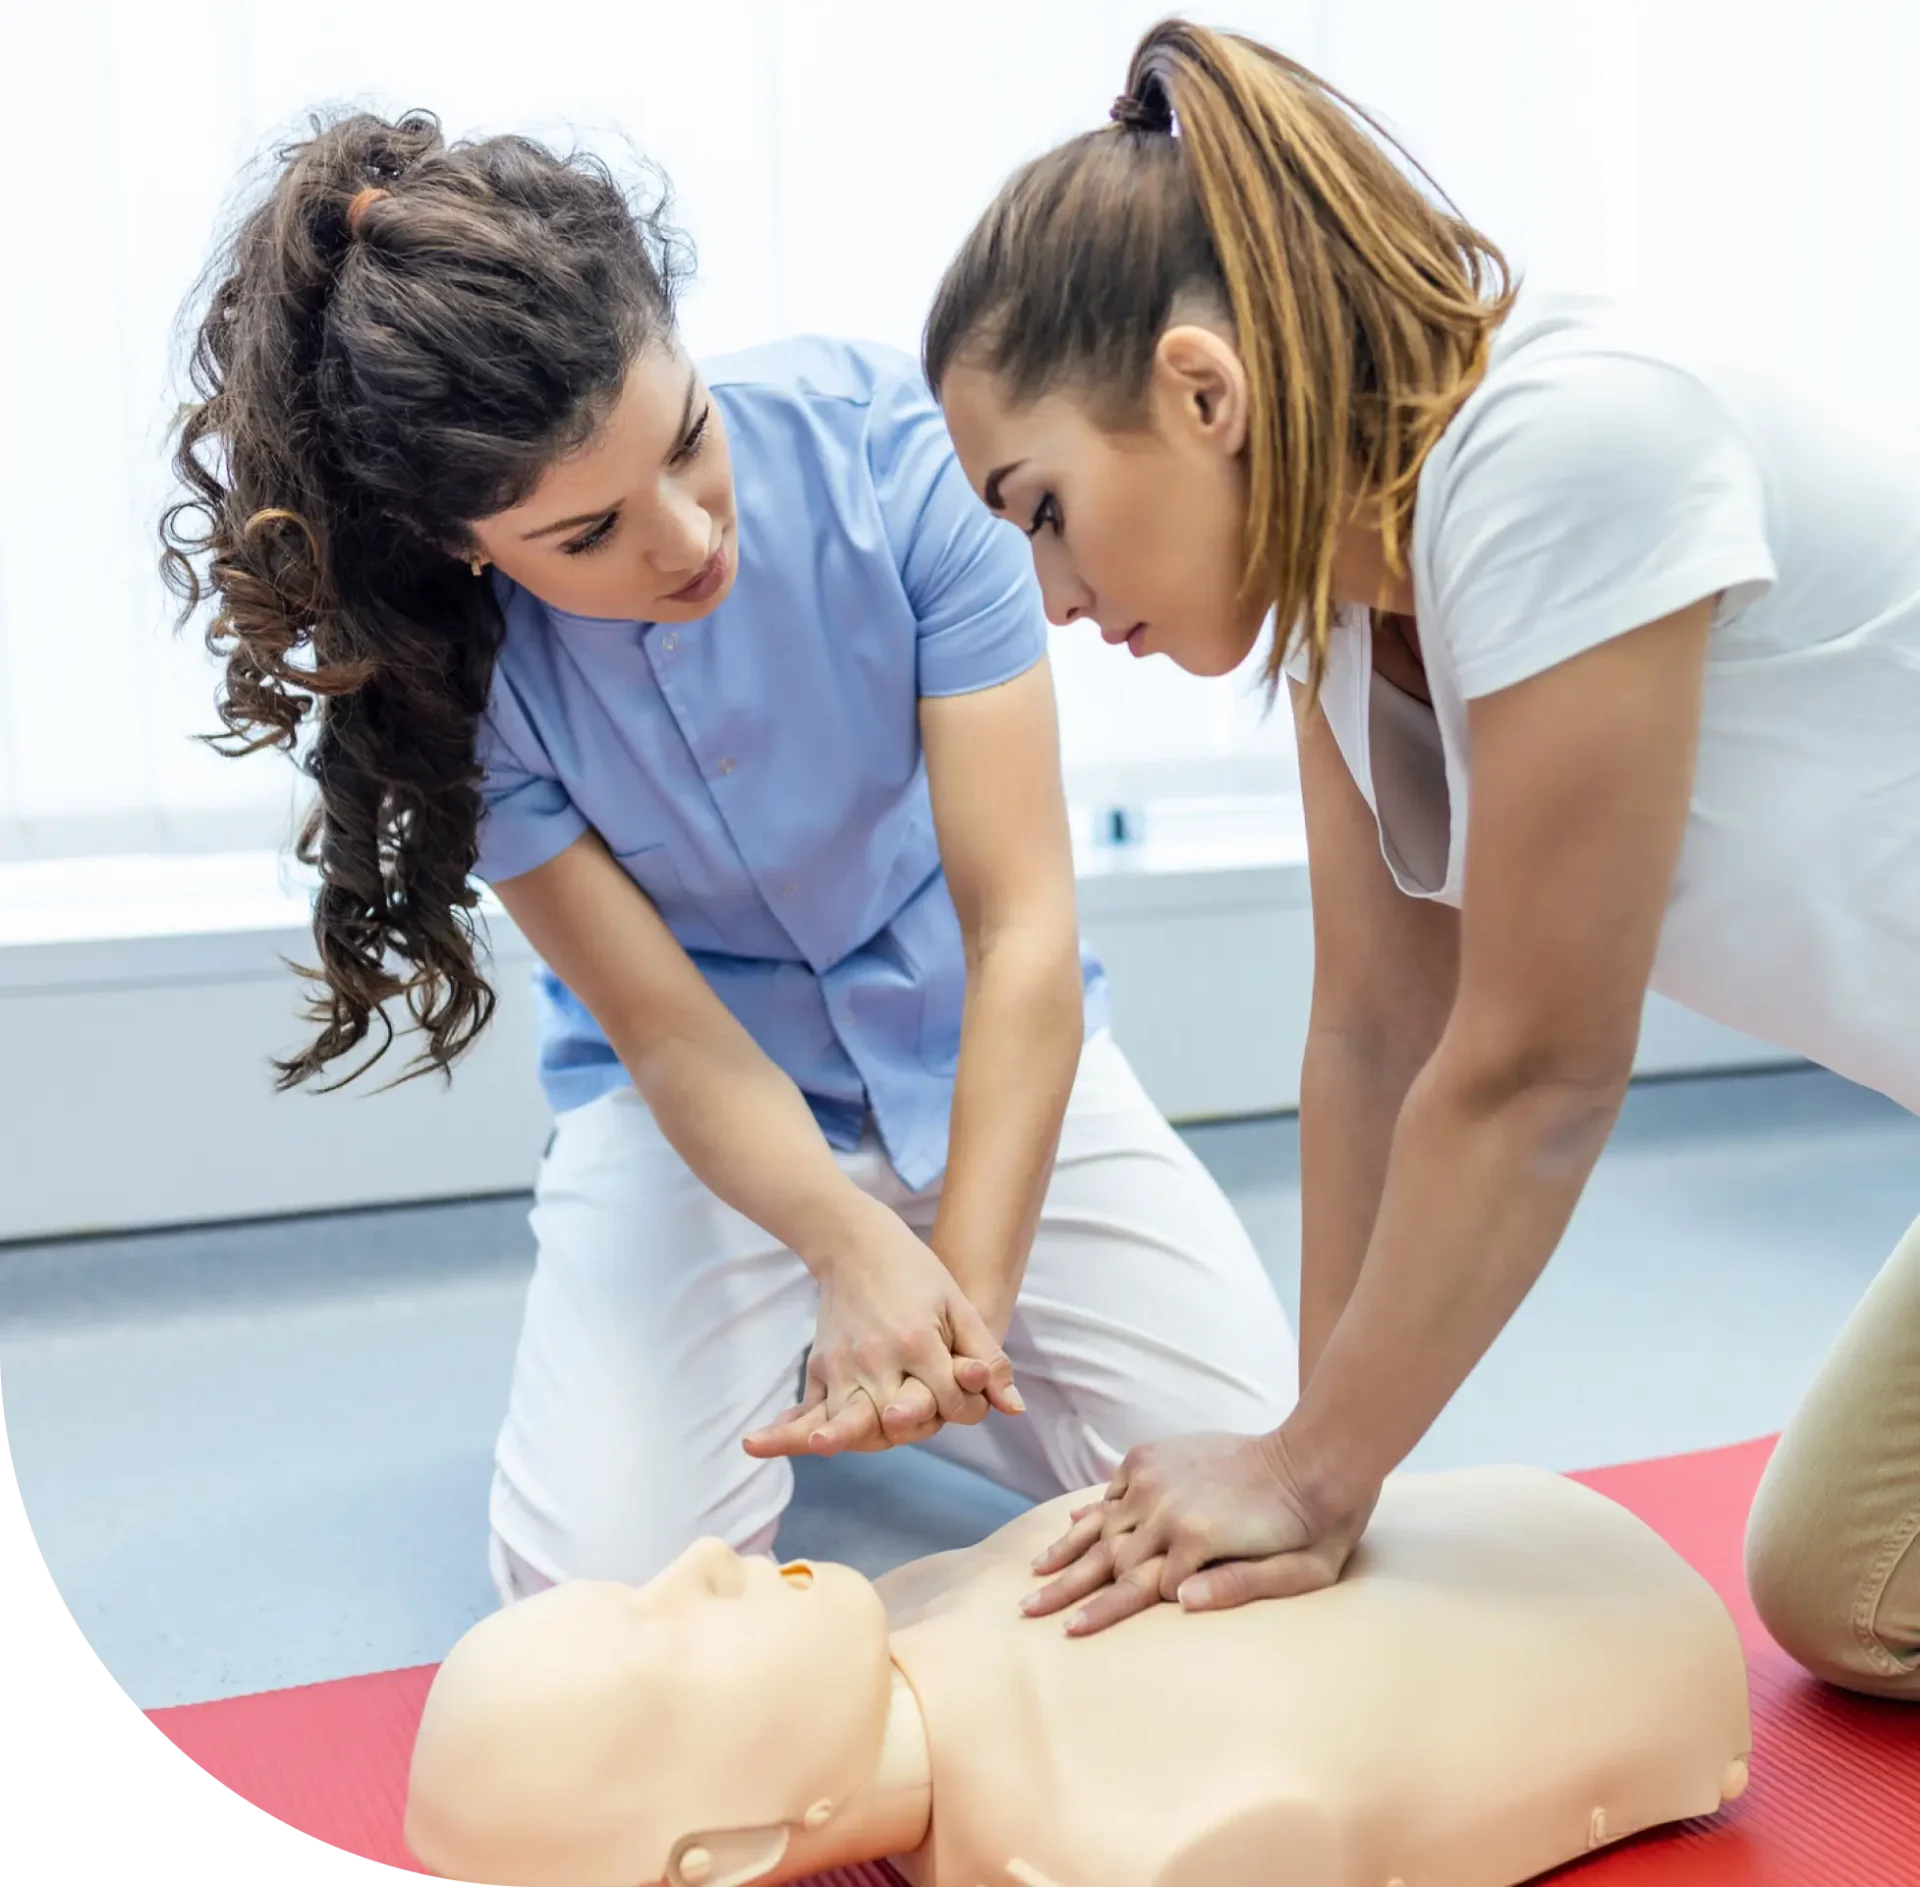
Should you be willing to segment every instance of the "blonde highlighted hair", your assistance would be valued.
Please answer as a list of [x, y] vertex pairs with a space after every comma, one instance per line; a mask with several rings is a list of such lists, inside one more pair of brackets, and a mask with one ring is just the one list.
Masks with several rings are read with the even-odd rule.
[[1388, 569], [1403, 571], [1419, 471], [1429, 449], [1484, 371], [1490, 339], [1511, 304], [1515, 286], [1500, 250], [1445, 203], [1432, 202], [1388, 154], [1402, 147], [1358, 106], [1296, 62], [1257, 42], [1172, 19], [1155, 26], [1139, 43], [1112, 125], [1076, 138], [1024, 167], [1008, 182], [947, 269], [927, 323], [922, 354], [935, 393], [956, 361], [991, 371], [1016, 406], [1062, 387], [1084, 394], [1116, 429], [1139, 422], [1161, 333], [1202, 298], [1230, 319], [1248, 376], [1251, 407], [1242, 598], [1272, 606], [1278, 623], [1269, 677], [1302, 641], [1317, 694], [1332, 621], [1331, 574], [1338, 533], [1360, 503], [1374, 504]]

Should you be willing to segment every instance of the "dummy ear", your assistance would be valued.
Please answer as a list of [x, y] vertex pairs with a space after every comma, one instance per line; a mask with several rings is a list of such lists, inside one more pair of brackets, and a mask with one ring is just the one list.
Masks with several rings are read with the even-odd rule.
[[667, 1879], [672, 1887], [743, 1887], [770, 1872], [783, 1857], [789, 1844], [789, 1832], [785, 1826], [771, 1826], [762, 1828], [733, 1830], [688, 1837], [676, 1847], [667, 1867]]

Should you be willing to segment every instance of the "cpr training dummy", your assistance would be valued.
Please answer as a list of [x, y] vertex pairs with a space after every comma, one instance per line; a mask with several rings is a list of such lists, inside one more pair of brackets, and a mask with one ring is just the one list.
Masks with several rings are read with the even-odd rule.
[[1034, 1558], [1089, 1495], [1043, 1505], [973, 1548], [910, 1564], [875, 1584], [848, 1568], [742, 1559], [715, 1541], [698, 1544], [644, 1588], [585, 1581], [542, 1593], [484, 1621], [458, 1644], [433, 1683], [414, 1752], [406, 1836], [427, 1868], [460, 1880], [528, 1887], [744, 1887], [889, 1855], [917, 1887], [1503, 1887], [1655, 1824], [1709, 1812], [1744, 1788], [1750, 1732], [1744, 1662], [1733, 1624], [1708, 1585], [1637, 1519], [1590, 1491], [1539, 1470], [1498, 1468], [1391, 1479], [1349, 1572], [1331, 1589], [1227, 1611], [1190, 1614], [1166, 1604], [1089, 1638], [1019, 1613]]

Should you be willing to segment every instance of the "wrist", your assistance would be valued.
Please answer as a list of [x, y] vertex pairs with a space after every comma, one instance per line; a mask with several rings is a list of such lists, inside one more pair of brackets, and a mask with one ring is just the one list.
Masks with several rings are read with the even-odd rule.
[[1282, 1484], [1294, 1489], [1306, 1509], [1304, 1517], [1317, 1533], [1326, 1531], [1376, 1500], [1384, 1477], [1358, 1451], [1342, 1446], [1336, 1436], [1317, 1434], [1310, 1415], [1304, 1422], [1299, 1407], [1261, 1441]]
[[1000, 1279], [989, 1281], [972, 1281], [956, 1274], [954, 1282], [988, 1328], [996, 1343], [1003, 1345], [1017, 1305], [1018, 1283]]
[[948, 1229], [937, 1220], [926, 1241], [955, 1284], [992, 1331], [997, 1342], [1003, 1340], [1013, 1315], [1025, 1264], [1009, 1264], [1004, 1250], [987, 1247], [969, 1247], [956, 1240]]
[[844, 1179], [839, 1186], [827, 1189], [801, 1207], [789, 1244], [817, 1280], [847, 1268], [871, 1268], [903, 1228], [891, 1210]]

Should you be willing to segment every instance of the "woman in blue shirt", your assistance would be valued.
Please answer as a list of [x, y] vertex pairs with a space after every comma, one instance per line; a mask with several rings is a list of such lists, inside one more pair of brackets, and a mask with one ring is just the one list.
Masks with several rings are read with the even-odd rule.
[[766, 1549], [792, 1489], [789, 1456], [925, 1442], [1036, 1498], [1103, 1479], [1135, 1442], [1192, 1428], [1269, 1428], [1293, 1397], [1283, 1313], [1225, 1199], [1147, 1101], [1106, 1032], [1104, 979], [1079, 946], [1042, 608], [1023, 544], [975, 504], [917, 368], [885, 349], [802, 340], [697, 369], [673, 330], [677, 239], [592, 165], [511, 138], [447, 147], [430, 119], [352, 117], [294, 147], [226, 259], [201, 336], [178, 468], [193, 495], [168, 521], [171, 574], [191, 598], [207, 551], [228, 728], [244, 746], [311, 738], [303, 763], [319, 789], [302, 852], [319, 867], [317, 1040], [282, 1068], [297, 1083], [362, 1045], [397, 996], [425, 1035], [420, 1067], [449, 1068], [492, 1006], [473, 953], [471, 874], [486, 879], [541, 954], [542, 1074], [558, 1119], [533, 1208], [539, 1253], [496, 1462], [492, 1563], [503, 1597], [572, 1575], [643, 1580], [702, 1532]]

